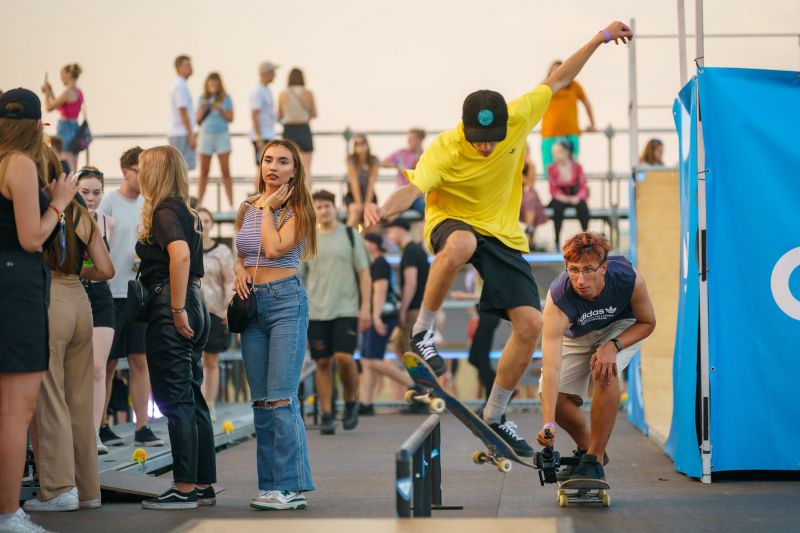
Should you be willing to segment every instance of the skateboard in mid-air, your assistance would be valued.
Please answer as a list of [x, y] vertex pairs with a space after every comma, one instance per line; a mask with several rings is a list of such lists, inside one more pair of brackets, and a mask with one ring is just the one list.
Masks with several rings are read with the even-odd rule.
[[606, 481], [594, 479], [570, 479], [560, 483], [557, 493], [558, 501], [560, 507], [566, 507], [571, 503], [599, 503], [604, 507], [609, 507], [611, 503], [611, 497], [609, 493], [610, 486]]
[[536, 468], [535, 464], [520, 457], [481, 417], [442, 387], [432, 369], [423, 359], [413, 352], [408, 352], [403, 355], [402, 360], [409, 374], [415, 383], [424, 388], [426, 392], [410, 390], [406, 393], [406, 401], [410, 403], [417, 402], [428, 405], [431, 412], [442, 413], [445, 407], [458, 419], [486, 446], [486, 450], [476, 450], [472, 456], [473, 462], [477, 464], [493, 464], [503, 473], [511, 472], [513, 461], [530, 468]]

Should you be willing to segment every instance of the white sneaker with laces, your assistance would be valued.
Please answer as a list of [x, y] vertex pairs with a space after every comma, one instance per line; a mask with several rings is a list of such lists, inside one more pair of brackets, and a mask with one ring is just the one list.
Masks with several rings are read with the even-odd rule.
[[79, 504], [77, 488], [74, 487], [69, 490], [55, 497], [45, 501], [40, 500], [35, 498], [27, 501], [23, 504], [23, 509], [28, 512], [55, 512], [74, 511], [79, 509]]
[[307, 500], [303, 493], [291, 491], [282, 491], [272, 490], [270, 491], [260, 491], [258, 495], [250, 503], [250, 507], [255, 510], [264, 510], [268, 511], [277, 510], [298, 510], [307, 508]]
[[31, 521], [29, 517], [20, 507], [12, 517], [0, 523], [0, 532], [7, 533], [52, 533]]
[[108, 447], [102, 442], [98, 432], [96, 441], [97, 451], [98, 455], [104, 455], [109, 453]]

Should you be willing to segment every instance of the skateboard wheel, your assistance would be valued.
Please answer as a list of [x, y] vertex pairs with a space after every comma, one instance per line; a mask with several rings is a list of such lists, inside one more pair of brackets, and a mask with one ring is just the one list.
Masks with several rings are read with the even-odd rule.
[[404, 399], [407, 404], [413, 404], [417, 395], [417, 391], [413, 390], [407, 390], [404, 395]]
[[432, 413], [439, 414], [443, 413], [445, 409], [445, 401], [440, 398], [436, 398], [431, 401], [429, 405], [429, 409]]
[[568, 505], [568, 498], [566, 494], [565, 493], [563, 494], [559, 494], [559, 506], [562, 507], [567, 507]]
[[484, 464], [486, 461], [486, 454], [479, 450], [477, 450], [473, 452], [472, 457], [473, 463], [479, 465]]
[[510, 460], [505, 459], [501, 459], [496, 462], [496, 463], [498, 470], [504, 473], [509, 473], [512, 469], [512, 464]]
[[603, 490], [601, 495], [600, 493], [602, 505], [604, 507], [609, 507], [611, 503], [611, 495], [604, 491]]

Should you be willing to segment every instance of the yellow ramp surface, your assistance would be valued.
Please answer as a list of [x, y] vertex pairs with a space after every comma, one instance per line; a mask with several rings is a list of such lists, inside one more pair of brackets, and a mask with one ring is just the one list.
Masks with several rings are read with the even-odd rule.
[[652, 170], [645, 173], [644, 179], [637, 181], [635, 189], [637, 268], [645, 280], [653, 303], [657, 322], [656, 329], [643, 345], [641, 370], [645, 417], [651, 434], [655, 440], [663, 443], [668, 435], [672, 413], [672, 364], [678, 307], [680, 264], [680, 231], [679, 176], [676, 170]]
[[245, 519], [227, 520], [196, 520], [177, 530], [183, 533], [260, 533], [267, 531], [290, 533], [432, 533], [454, 532], [461, 533], [485, 533], [494, 531], [506, 533], [568, 533], [573, 531], [572, 521], [568, 518], [470, 519], [434, 519], [272, 519], [250, 520]]

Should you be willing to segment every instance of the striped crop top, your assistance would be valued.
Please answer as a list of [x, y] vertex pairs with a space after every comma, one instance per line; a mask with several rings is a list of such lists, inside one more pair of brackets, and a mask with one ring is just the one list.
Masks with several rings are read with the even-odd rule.
[[[235, 242], [238, 254], [243, 257], [245, 267], [256, 267], [258, 250], [261, 237], [261, 227], [264, 210], [256, 207], [249, 203], [244, 213], [241, 227], [236, 235]], [[278, 268], [290, 268], [297, 269], [305, 246], [305, 238], [293, 248], [277, 259], [271, 260], [266, 257], [262, 247], [261, 255], [258, 261], [259, 267]], [[294, 216], [294, 210], [285, 207], [271, 213], [274, 219], [274, 223], [277, 228], [285, 209], [289, 209], [286, 220]]]

